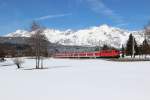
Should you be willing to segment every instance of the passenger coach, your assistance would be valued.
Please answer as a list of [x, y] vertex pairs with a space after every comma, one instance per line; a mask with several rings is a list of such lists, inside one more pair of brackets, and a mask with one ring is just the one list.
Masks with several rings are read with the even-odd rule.
[[118, 50], [100, 50], [102, 51], [88, 52], [69, 52], [57, 53], [53, 56], [56, 58], [119, 58], [120, 56], [120, 51]]

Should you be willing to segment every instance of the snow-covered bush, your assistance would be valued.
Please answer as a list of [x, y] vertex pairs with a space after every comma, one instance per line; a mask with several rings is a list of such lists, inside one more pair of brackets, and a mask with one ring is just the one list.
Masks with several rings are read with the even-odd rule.
[[16, 65], [18, 69], [21, 68], [21, 64], [24, 63], [24, 59], [19, 57], [15, 57], [17, 58], [13, 58], [13, 61], [15, 65]]
[[7, 61], [3, 58], [0, 58], [0, 62], [2, 62]]

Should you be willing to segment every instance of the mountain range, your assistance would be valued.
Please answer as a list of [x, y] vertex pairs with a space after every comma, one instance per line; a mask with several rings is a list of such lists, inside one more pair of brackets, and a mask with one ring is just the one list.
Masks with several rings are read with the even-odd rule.
[[[70, 29], [63, 31], [58, 30], [54, 29], [48, 29], [48, 28], [44, 30], [43, 34], [45, 34], [48, 39], [51, 43], [55, 43], [63, 45], [80, 46], [101, 46], [105, 44], [111, 46], [118, 48], [119, 48], [123, 45], [125, 45], [127, 41], [130, 34], [132, 33], [138, 43], [141, 44], [144, 39], [143, 31], [130, 31], [122, 29], [116, 27], [112, 27], [107, 25], [99, 25], [101, 26], [96, 26], [84, 29], [82, 29], [74, 31]], [[23, 30], [18, 30], [15, 32], [10, 33], [6, 35], [4, 36], [6, 37], [30, 37], [35, 32], [31, 32]]]

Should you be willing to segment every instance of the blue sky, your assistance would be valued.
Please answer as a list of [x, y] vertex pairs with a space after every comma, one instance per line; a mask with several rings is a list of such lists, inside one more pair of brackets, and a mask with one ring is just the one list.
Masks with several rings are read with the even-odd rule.
[[150, 20], [150, 0], [0, 0], [0, 35], [3, 35], [14, 31], [18, 29], [29, 29], [30, 25], [33, 20], [35, 20], [42, 25], [49, 28], [53, 28], [62, 30], [69, 29], [78, 30], [76, 29], [81, 29], [93, 26], [98, 26], [102, 24], [107, 24], [111, 26], [114, 26], [130, 30], [138, 30], [143, 28], [146, 23]]

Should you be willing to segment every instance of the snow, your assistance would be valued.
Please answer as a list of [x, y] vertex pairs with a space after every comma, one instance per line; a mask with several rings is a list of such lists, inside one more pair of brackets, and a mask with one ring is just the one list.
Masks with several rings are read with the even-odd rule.
[[24, 30], [18, 30], [20, 29], [16, 30], [16, 32], [15, 32], [10, 33], [4, 36], [8, 37], [30, 37], [31, 36], [31, 32], [30, 34], [29, 32]]
[[[16, 69], [17, 67], [13, 64], [12, 59], [7, 59], [7, 62], [0, 62], [0, 99], [3, 100], [150, 100], [150, 77], [149, 79], [150, 73], [150, 62], [113, 62], [100, 59], [82, 59], [84, 60], [76, 59], [52, 59], [54, 58], [45, 59], [44, 64], [47, 69], [39, 70], [31, 70], [29, 69], [34, 68], [35, 60], [31, 59], [24, 58], [25, 60], [24, 64], [23, 64], [21, 69]], [[11, 66], [5, 66], [9, 64]]]
[[[70, 30], [70, 29], [63, 31], [58, 30], [54, 29], [44, 29], [46, 30], [42, 33], [45, 34], [50, 42], [54, 43], [58, 43], [64, 45], [70, 45], [87, 46], [103, 46], [105, 44], [115, 47], [119, 48], [124, 44], [126, 43], [128, 38], [131, 33], [135, 36], [138, 43], [142, 43], [144, 38], [143, 33], [143, 31], [129, 31], [122, 29], [114, 27], [109, 26], [105, 24], [104, 25], [89, 27], [91, 28], [80, 29], [76, 31]], [[32, 31], [31, 33], [23, 30], [18, 30], [15, 32], [11, 33], [5, 36], [14, 37], [21, 37], [19, 36], [25, 37], [29, 37], [29, 36], [34, 33]]]

